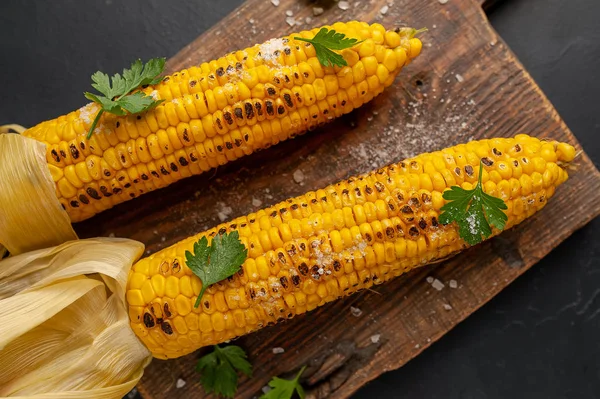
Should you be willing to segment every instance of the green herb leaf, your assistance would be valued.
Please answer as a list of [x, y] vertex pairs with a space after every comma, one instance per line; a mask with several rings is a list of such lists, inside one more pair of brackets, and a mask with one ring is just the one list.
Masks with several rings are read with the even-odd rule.
[[261, 396], [260, 399], [291, 399], [295, 391], [301, 399], [305, 399], [305, 393], [302, 387], [299, 382], [299, 380], [304, 371], [306, 367], [305, 365], [299, 372], [293, 380], [287, 380], [276, 377], [272, 378], [268, 385], [272, 388], [271, 390]]
[[201, 298], [206, 288], [210, 285], [216, 283], [229, 277], [238, 272], [241, 266], [247, 257], [247, 250], [239, 239], [238, 231], [234, 231], [228, 234], [219, 234], [214, 237], [209, 247], [207, 237], [203, 237], [195, 243], [193, 248], [194, 252], [193, 254], [188, 251], [185, 252], [187, 266], [191, 269], [194, 274], [199, 277], [202, 282], [202, 288], [195, 303], [195, 307], [199, 306]]
[[479, 177], [477, 185], [471, 190], [466, 190], [458, 186], [453, 186], [448, 190], [443, 193], [443, 198], [450, 201], [440, 208], [442, 212], [439, 218], [440, 223], [444, 224], [448, 224], [454, 221], [458, 224], [460, 237], [470, 245], [476, 245], [492, 235], [491, 224], [502, 231], [508, 218], [503, 210], [509, 209], [502, 199], [490, 195], [484, 192], [482, 182], [483, 166], [480, 161]]
[[161, 81], [160, 75], [163, 71], [165, 63], [165, 58], [153, 58], [144, 65], [139, 59], [134, 62], [129, 69], [123, 69], [122, 77], [118, 72], [111, 78], [105, 73], [98, 71], [91, 76], [93, 82], [92, 87], [98, 91], [101, 95], [88, 92], [84, 93], [85, 97], [90, 100], [101, 105], [101, 109], [96, 116], [86, 138], [90, 138], [102, 114], [106, 112], [121, 116], [128, 114], [135, 114], [149, 110], [161, 103], [163, 100], [156, 101], [153, 97], [147, 96], [141, 92], [131, 93], [145, 85], [155, 84]]
[[152, 97], [144, 95], [145, 94], [141, 92], [137, 92], [130, 95], [124, 97], [115, 102], [121, 107], [131, 114], [135, 114], [147, 110], [159, 104]]
[[300, 37], [294, 37], [294, 39], [310, 43], [314, 46], [317, 58], [322, 65], [326, 67], [331, 66], [347, 66], [347, 63], [343, 57], [343, 56], [331, 50], [341, 50], [350, 48], [363, 42], [357, 39], [349, 38], [344, 34], [338, 33], [334, 30], [329, 30], [326, 28], [321, 28], [321, 30], [315, 35], [313, 39], [308, 39]]
[[237, 390], [238, 380], [237, 370], [251, 378], [252, 372], [252, 365], [248, 362], [246, 352], [241, 348], [235, 345], [227, 346], [222, 348], [215, 344], [213, 353], [206, 355], [199, 359], [196, 366], [196, 370], [200, 373], [200, 382], [207, 393], [213, 392], [218, 395], [222, 395], [226, 397], [233, 398]]

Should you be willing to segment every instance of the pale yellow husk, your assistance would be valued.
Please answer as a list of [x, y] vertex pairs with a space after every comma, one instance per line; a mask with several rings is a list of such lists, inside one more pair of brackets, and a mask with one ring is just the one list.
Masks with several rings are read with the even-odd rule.
[[0, 132], [0, 245], [4, 246], [12, 255], [43, 248], [48, 248], [78, 238], [72, 228], [68, 214], [64, 210], [56, 197], [56, 189], [45, 159], [45, 144], [20, 135]]
[[69, 398], [120, 399], [130, 391], [141, 378], [144, 367], [151, 361], [151, 354], [130, 329], [125, 298], [125, 290], [129, 269], [143, 253], [144, 245], [133, 240], [104, 238], [68, 242], [59, 246], [10, 257], [0, 261], [0, 396], [36, 398]]

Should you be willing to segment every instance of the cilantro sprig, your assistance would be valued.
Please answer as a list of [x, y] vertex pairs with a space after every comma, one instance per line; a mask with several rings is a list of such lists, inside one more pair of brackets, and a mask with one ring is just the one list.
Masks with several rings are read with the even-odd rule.
[[299, 381], [300, 378], [307, 366], [304, 366], [299, 372], [293, 380], [288, 380], [275, 377], [274, 376], [268, 384], [272, 389], [261, 396], [260, 399], [291, 399], [295, 391], [301, 399], [305, 399], [305, 393]]
[[164, 100], [156, 100], [140, 91], [132, 92], [143, 86], [156, 84], [160, 82], [162, 78], [161, 75], [164, 69], [165, 63], [165, 58], [155, 58], [150, 60], [145, 65], [139, 59], [132, 63], [130, 69], [124, 69], [121, 76], [118, 72], [110, 78], [108, 75], [100, 71], [95, 72], [91, 77], [93, 82], [92, 87], [96, 89], [101, 95], [88, 92], [83, 93], [86, 98], [100, 105], [101, 107], [92, 124], [86, 138], [90, 139], [103, 113], [106, 112], [119, 116], [123, 116], [127, 114], [135, 114], [149, 110], [161, 103]]
[[326, 67], [333, 66], [347, 66], [347, 62], [342, 55], [332, 50], [343, 50], [354, 46], [363, 42], [353, 38], [348, 38], [345, 34], [339, 33], [334, 30], [329, 30], [326, 28], [322, 28], [312, 39], [308, 39], [300, 37], [294, 37], [295, 40], [307, 42], [314, 46], [317, 58], [322, 65]]
[[214, 351], [200, 358], [197, 363], [196, 369], [200, 374], [200, 382], [207, 393], [213, 392], [218, 395], [233, 398], [237, 390], [238, 382], [238, 370], [251, 378], [252, 373], [252, 365], [248, 362], [246, 352], [238, 346], [233, 345], [222, 347], [215, 345]]
[[247, 257], [247, 250], [241, 242], [237, 230], [230, 233], [218, 234], [213, 238], [209, 247], [207, 237], [203, 237], [193, 245], [194, 254], [188, 251], [185, 252], [187, 266], [191, 269], [194, 274], [199, 277], [202, 282], [202, 287], [194, 306], [198, 307], [204, 292], [209, 285], [216, 283], [229, 277], [238, 272], [241, 266]]
[[454, 221], [458, 224], [460, 237], [470, 245], [476, 245], [492, 235], [491, 224], [502, 231], [508, 218], [503, 211], [509, 209], [502, 199], [490, 195], [484, 192], [482, 183], [483, 165], [480, 161], [478, 182], [474, 189], [470, 190], [466, 190], [458, 186], [453, 186], [448, 190], [443, 193], [443, 198], [450, 201], [440, 208], [442, 212], [438, 220], [443, 224], [448, 224]]

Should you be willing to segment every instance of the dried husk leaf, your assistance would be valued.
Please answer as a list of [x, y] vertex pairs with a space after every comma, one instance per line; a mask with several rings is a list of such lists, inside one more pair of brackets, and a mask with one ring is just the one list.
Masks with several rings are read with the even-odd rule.
[[33, 250], [51, 247], [77, 238], [67, 213], [62, 207], [56, 196], [56, 187], [47, 165], [45, 156], [46, 148], [44, 144], [35, 140], [16, 134], [8, 133], [4, 134], [0, 133], [0, 244], [14, 255]]
[[142, 376], [144, 367], [151, 361], [151, 354], [136, 336], [130, 327], [125, 298], [125, 288], [130, 267], [143, 253], [144, 245], [133, 240], [103, 238], [67, 242], [59, 246], [10, 257], [0, 261], [0, 367], [0, 396], [36, 398], [87, 398], [120, 399], [132, 389]]

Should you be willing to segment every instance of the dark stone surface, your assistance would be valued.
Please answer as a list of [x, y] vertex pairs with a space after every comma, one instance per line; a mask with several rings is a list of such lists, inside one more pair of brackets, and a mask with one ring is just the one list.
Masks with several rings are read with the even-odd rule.
[[[402, 368], [384, 375], [358, 392], [355, 398], [600, 398], [600, 223], [597, 219], [571, 237], [531, 270], [425, 352]], [[156, 0], [57, 0], [50, 2], [27, 0], [3, 0], [0, 4], [0, 88], [0, 124], [15, 122], [29, 126], [81, 106], [84, 100], [81, 93], [89, 88], [89, 75], [96, 70], [116, 72], [136, 57], [146, 59], [159, 55], [170, 56], [240, 4], [242, 0], [172, 0], [168, 2]], [[502, 0], [488, 10], [492, 23], [548, 96], [596, 164], [600, 163], [600, 123], [598, 94], [600, 90], [600, 23], [600, 1], [593, 0]]]

